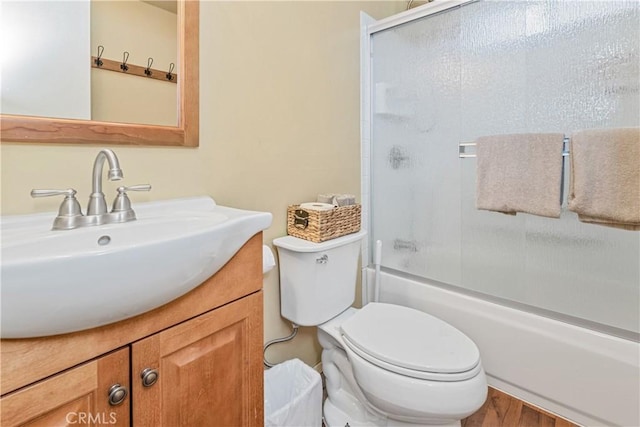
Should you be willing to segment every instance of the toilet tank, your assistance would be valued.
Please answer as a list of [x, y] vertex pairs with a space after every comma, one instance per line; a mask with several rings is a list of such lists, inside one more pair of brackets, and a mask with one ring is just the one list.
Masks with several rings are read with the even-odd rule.
[[295, 324], [303, 326], [313, 326], [321, 324], [338, 315], [352, 305], [354, 301], [361, 241], [367, 232], [362, 231], [320, 243], [316, 243], [290, 236], [274, 239], [273, 244], [278, 248], [280, 280], [281, 315]]

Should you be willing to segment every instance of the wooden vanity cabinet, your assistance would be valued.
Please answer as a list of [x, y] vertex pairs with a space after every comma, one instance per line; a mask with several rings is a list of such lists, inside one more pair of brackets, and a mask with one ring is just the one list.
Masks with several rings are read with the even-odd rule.
[[[102, 426], [106, 425], [167, 427], [190, 426], [263, 426], [263, 377], [262, 354], [263, 337], [262, 254], [262, 233], [258, 233], [216, 274], [188, 294], [160, 308], [128, 320], [82, 332], [34, 339], [2, 340], [0, 344], [2, 363], [1, 377], [0, 422], [1, 426]], [[109, 391], [117, 392], [116, 384], [127, 389], [127, 396], [122, 403], [112, 406], [109, 402]]]

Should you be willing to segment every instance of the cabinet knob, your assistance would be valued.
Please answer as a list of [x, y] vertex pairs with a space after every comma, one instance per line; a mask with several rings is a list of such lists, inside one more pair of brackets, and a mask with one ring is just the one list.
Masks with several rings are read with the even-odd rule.
[[108, 401], [111, 406], [115, 406], [119, 405], [124, 402], [128, 394], [126, 387], [119, 385], [121, 384], [115, 383], [117, 384], [112, 385], [108, 393]]
[[142, 385], [145, 387], [149, 387], [156, 383], [158, 379], [159, 374], [157, 370], [156, 369], [146, 368], [141, 373]]

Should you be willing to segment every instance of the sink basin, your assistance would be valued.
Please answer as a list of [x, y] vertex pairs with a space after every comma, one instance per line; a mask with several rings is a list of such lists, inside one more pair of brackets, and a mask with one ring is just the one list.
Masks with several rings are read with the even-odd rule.
[[23, 338], [55, 335], [87, 329], [129, 318], [163, 305], [192, 290], [223, 267], [252, 236], [270, 226], [272, 218], [270, 213], [247, 211], [217, 205], [212, 198], [200, 197], [134, 204], [138, 219], [132, 222], [82, 228], [65, 231], [52, 231], [51, 226], [56, 213], [36, 214], [2, 217], [1, 299], [1, 338]]

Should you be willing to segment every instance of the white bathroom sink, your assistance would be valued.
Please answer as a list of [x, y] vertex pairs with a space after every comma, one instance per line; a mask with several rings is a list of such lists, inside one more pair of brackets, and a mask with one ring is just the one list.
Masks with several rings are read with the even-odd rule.
[[248, 211], [219, 206], [209, 197], [193, 198], [134, 204], [137, 221], [52, 232], [51, 226], [56, 213], [2, 216], [1, 289], [1, 338], [22, 338], [55, 335], [101, 326], [143, 313], [171, 301], [193, 289], [219, 270], [256, 233], [269, 227], [273, 218], [270, 213]]

